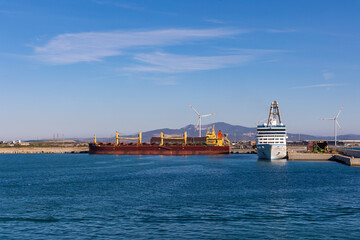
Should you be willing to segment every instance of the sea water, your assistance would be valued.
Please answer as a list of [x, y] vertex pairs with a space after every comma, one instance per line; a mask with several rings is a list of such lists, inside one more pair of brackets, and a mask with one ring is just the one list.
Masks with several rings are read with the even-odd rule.
[[36, 154], [32, 155], [0, 155], [0, 239], [140, 239], [243, 239], [247, 238], [270, 239], [358, 239], [360, 235], [360, 168], [350, 167], [333, 162], [279, 162], [259, 161], [255, 155], [194, 156], [182, 157], [156, 156], [109, 156], [78, 154]]

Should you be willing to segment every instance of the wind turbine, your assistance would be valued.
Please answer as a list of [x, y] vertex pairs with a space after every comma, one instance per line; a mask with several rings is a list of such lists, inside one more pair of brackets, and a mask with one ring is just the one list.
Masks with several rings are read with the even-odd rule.
[[189, 103], [189, 105], [194, 111], [197, 115], [198, 116], [198, 120], [196, 126], [195, 124], [195, 128], [197, 126], [199, 126], [199, 137], [201, 137], [201, 118], [206, 117], [208, 117], [215, 114], [215, 113], [208, 114], [202, 115], [200, 115], [196, 109], [191, 105]]
[[343, 108], [343, 106], [342, 106], [339, 111], [338, 114], [334, 117], [336, 118], [323, 118], [319, 120], [333, 120], [334, 122], [334, 136], [335, 148], [337, 145], [337, 125], [341, 131], [342, 129], [340, 125], [337, 120]]

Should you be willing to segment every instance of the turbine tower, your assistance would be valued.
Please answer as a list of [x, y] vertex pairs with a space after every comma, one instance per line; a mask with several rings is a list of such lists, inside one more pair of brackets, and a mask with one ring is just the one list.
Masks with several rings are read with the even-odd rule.
[[342, 106], [339, 111], [337, 115], [333, 118], [323, 118], [319, 120], [333, 120], [334, 122], [334, 142], [336, 148], [337, 145], [337, 125], [341, 131], [342, 129], [340, 125], [337, 120], [343, 108], [343, 106]]
[[202, 115], [200, 115], [196, 109], [191, 105], [189, 103], [189, 105], [194, 111], [197, 115], [198, 116], [198, 120], [196, 125], [195, 126], [196, 129], [196, 126], [199, 126], [199, 137], [201, 137], [201, 119], [204, 117], [208, 117], [215, 114], [215, 113], [208, 114]]

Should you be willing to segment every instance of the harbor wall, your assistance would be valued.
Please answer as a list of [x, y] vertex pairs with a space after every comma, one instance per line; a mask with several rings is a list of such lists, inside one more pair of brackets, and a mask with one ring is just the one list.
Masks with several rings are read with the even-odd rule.
[[334, 161], [335, 161], [345, 164], [349, 166], [360, 166], [360, 158], [355, 158], [350, 156], [346, 156], [338, 154], [334, 156]]
[[257, 154], [257, 151], [254, 149], [245, 149], [235, 148], [231, 148], [231, 153], [234, 154]]
[[0, 154], [31, 154], [50, 153], [84, 153], [88, 152], [88, 147], [4, 147], [0, 148]]
[[360, 158], [360, 151], [358, 150], [351, 149], [341, 148], [333, 148], [335, 149], [331, 149], [343, 155], [344, 155], [357, 158]]
[[319, 153], [311, 153], [299, 152], [289, 151], [288, 154], [288, 160], [291, 161], [331, 161], [334, 155], [335, 154]]
[[333, 149], [331, 150], [336, 150], [337, 154], [325, 153], [302, 152], [299, 152], [291, 150], [288, 151], [288, 160], [291, 161], [334, 161], [350, 166], [360, 166], [360, 151], [358, 150], [346, 149], [339, 148], [337, 149]]

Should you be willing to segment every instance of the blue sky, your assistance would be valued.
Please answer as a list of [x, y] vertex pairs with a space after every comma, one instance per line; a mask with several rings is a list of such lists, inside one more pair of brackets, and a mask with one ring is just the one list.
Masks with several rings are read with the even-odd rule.
[[359, 104], [360, 48], [359, 15], [360, 1], [239, 1], [131, 1], [97, 0], [58, 1], [52, 0], [0, 0], [0, 96], [2, 113], [0, 131], [0, 139], [19, 139], [52, 138], [54, 133], [71, 137], [110, 136], [117, 130], [122, 133], [131, 133], [165, 127], [177, 128], [196, 123], [196, 117], [187, 104], [192, 104], [201, 114], [216, 112], [215, 116], [204, 119], [204, 124], [219, 121], [251, 127], [258, 121], [266, 118], [271, 101], [277, 100], [280, 104], [283, 119], [291, 133], [302, 133], [331, 136], [333, 127], [331, 122], [318, 119], [335, 116], [340, 107], [345, 106], [339, 118], [344, 134], [360, 134], [358, 121], [360, 117]]

